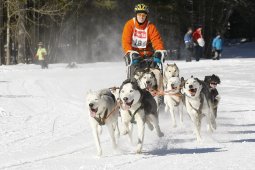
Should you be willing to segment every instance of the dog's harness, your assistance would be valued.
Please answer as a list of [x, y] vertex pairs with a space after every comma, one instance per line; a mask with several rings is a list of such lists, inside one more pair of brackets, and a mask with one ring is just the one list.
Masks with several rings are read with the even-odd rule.
[[134, 124], [136, 124], [135, 117], [136, 113], [141, 109], [143, 108], [143, 107], [142, 103], [141, 106], [136, 109], [133, 115], [132, 114], [132, 113], [129, 109], [128, 112], [131, 118], [130, 122]]
[[[202, 113], [202, 108], [204, 100], [204, 98], [202, 94], [200, 94], [200, 99], [201, 97], [200, 104], [200, 105], [198, 109], [194, 108], [188, 100], [188, 102], [191, 108], [195, 110], [197, 113], [201, 115]], [[185, 94], [186, 96], [190, 98], [190, 97]]]
[[179, 91], [179, 93], [174, 93], [176, 94], [171, 93], [171, 91], [163, 91], [151, 89], [147, 90], [150, 92], [153, 97], [158, 96], [171, 95], [179, 97], [182, 97], [182, 95]]
[[109, 118], [110, 115], [115, 112], [118, 107], [119, 109], [119, 104], [117, 103], [111, 112], [107, 115], [108, 109], [106, 109], [102, 118], [101, 118], [99, 114], [99, 117], [94, 117], [94, 118], [98, 123], [100, 126], [105, 125], [105, 122], [107, 118]]

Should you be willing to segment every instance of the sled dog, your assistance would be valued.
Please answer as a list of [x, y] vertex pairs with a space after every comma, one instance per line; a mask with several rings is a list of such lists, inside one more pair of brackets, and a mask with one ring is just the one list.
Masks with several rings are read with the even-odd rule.
[[106, 125], [108, 129], [112, 142], [113, 148], [117, 147], [115, 135], [119, 136], [118, 119], [118, 106], [116, 100], [114, 96], [109, 89], [104, 89], [99, 91], [93, 92], [91, 91], [87, 93], [87, 107], [88, 105], [90, 123], [93, 131], [93, 135], [94, 137], [97, 150], [97, 155], [100, 156], [102, 155], [102, 151], [99, 137], [101, 130], [101, 126]]
[[205, 83], [197, 78], [195, 78], [191, 77], [185, 81], [182, 78], [182, 82], [184, 83], [183, 87], [184, 99], [184, 104], [186, 107], [188, 113], [194, 125], [195, 134], [196, 134], [197, 141], [201, 141], [200, 128], [201, 130], [201, 121], [204, 116], [206, 117], [207, 123], [207, 127], [208, 131], [212, 131], [216, 129], [216, 126], [215, 117], [213, 113], [213, 108], [209, 90]]
[[[137, 124], [138, 134], [138, 142], [136, 152], [141, 154], [144, 137], [144, 126], [146, 122], [150, 130], [154, 130], [152, 129], [155, 128], [158, 136], [161, 137], [164, 135], [161, 131], [159, 126], [157, 110], [157, 105], [153, 97], [148, 91], [144, 90], [141, 89], [138, 85], [137, 81], [134, 79], [128, 79], [123, 82], [123, 83], [120, 88], [120, 92], [121, 108], [126, 111], [124, 116], [122, 117], [122, 121], [123, 121], [126, 126], [127, 124], [132, 123]], [[128, 131], [127, 125], [126, 128], [127, 133]], [[130, 133], [132, 134], [132, 132], [129, 132]]]
[[164, 87], [165, 85], [166, 84], [168, 79], [172, 77], [179, 77], [179, 70], [178, 66], [174, 63], [175, 64], [167, 64], [166, 68], [165, 69], [163, 75], [163, 77]]
[[181, 89], [181, 79], [178, 77], [170, 77], [172, 78], [168, 78], [165, 89], [164, 101], [165, 103], [165, 112], [169, 111], [167, 110], [169, 109], [171, 116], [172, 122], [172, 126], [175, 127], [176, 127], [176, 121], [175, 116], [177, 113], [180, 117], [180, 123], [182, 126], [183, 122], [183, 110], [182, 112], [183, 107]]
[[218, 76], [213, 74], [214, 75], [209, 76], [205, 76], [204, 81], [209, 88], [209, 89], [211, 96], [213, 107], [213, 109], [215, 117], [217, 117], [217, 110], [219, 102], [221, 98], [216, 87], [217, 87], [217, 85], [221, 82], [219, 77]]
[[146, 69], [141, 71], [140, 70], [137, 72], [135, 72], [135, 76], [134, 76], [136, 79], [140, 88], [142, 89], [146, 89], [148, 91], [153, 95], [155, 100], [157, 104], [157, 108], [159, 105], [159, 96], [156, 94], [159, 89], [158, 86], [158, 82], [156, 76], [152, 70], [150, 69]]

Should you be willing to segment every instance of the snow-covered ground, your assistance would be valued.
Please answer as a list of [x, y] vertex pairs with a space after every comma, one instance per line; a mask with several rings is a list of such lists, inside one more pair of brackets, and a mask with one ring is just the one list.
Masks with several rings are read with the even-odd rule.
[[[165, 136], [159, 139], [154, 132], [150, 132], [146, 127], [143, 154], [135, 154], [135, 144], [130, 144], [127, 136], [120, 136], [117, 150], [112, 149], [109, 135], [107, 130], [104, 126], [101, 138], [103, 153], [101, 158], [96, 158], [96, 151], [90, 125], [88, 121], [88, 114], [85, 101], [87, 90], [97, 90], [114, 86], [119, 86], [126, 76], [124, 62], [82, 64], [76, 69], [65, 69], [66, 64], [50, 64], [48, 70], [41, 70], [38, 65], [0, 66], [0, 169], [35, 170], [66, 170], [90, 170], [113, 169], [143, 169], [200, 170], [252, 170], [255, 166], [255, 82], [255, 56], [254, 52], [255, 44], [251, 48], [245, 50], [239, 46], [232, 47], [233, 57], [238, 49], [242, 49], [244, 53], [239, 55], [239, 58], [226, 58], [218, 61], [208, 60], [187, 63], [183, 61], [175, 61], [181, 72], [181, 76], [187, 78], [193, 75], [201, 79], [206, 75], [217, 74], [221, 79], [222, 83], [217, 87], [222, 99], [219, 106], [217, 122], [218, 128], [213, 134], [209, 134], [203, 123], [202, 132], [203, 142], [198, 144], [192, 131], [192, 125], [189, 118], [185, 113], [184, 127], [171, 128], [170, 115], [161, 109], [160, 114], [160, 125]], [[247, 54], [252, 54], [254, 58], [241, 58]], [[226, 49], [229, 57], [231, 53]], [[166, 61], [171, 63], [174, 61]]]

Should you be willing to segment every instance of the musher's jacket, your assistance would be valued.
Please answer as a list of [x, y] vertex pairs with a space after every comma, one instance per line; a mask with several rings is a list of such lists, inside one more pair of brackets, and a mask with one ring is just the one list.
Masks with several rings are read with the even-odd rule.
[[161, 38], [159, 33], [154, 24], [150, 23], [146, 18], [146, 20], [143, 24], [139, 25], [139, 24], [135, 18], [132, 18], [125, 24], [122, 36], [122, 47], [125, 53], [126, 54], [129, 50], [133, 50], [139, 52], [141, 56], [147, 55], [150, 56], [153, 54], [153, 50], [164, 50], [164, 46]]

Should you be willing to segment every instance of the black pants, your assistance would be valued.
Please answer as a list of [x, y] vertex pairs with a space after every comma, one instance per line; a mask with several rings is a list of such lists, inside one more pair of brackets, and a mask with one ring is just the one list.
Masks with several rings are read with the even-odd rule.
[[48, 68], [48, 64], [46, 60], [39, 60], [39, 64], [40, 64], [42, 69]]
[[202, 47], [198, 45], [196, 45], [195, 48], [195, 58], [197, 62], [198, 60], [199, 62], [200, 58], [202, 58], [203, 54], [203, 47]]
[[216, 60], [217, 59], [218, 61], [221, 57], [222, 50], [216, 50], [214, 51], [214, 55], [213, 59]]
[[193, 48], [187, 48], [186, 46], [185, 50], [186, 62], [188, 62], [192, 61], [193, 53]]

